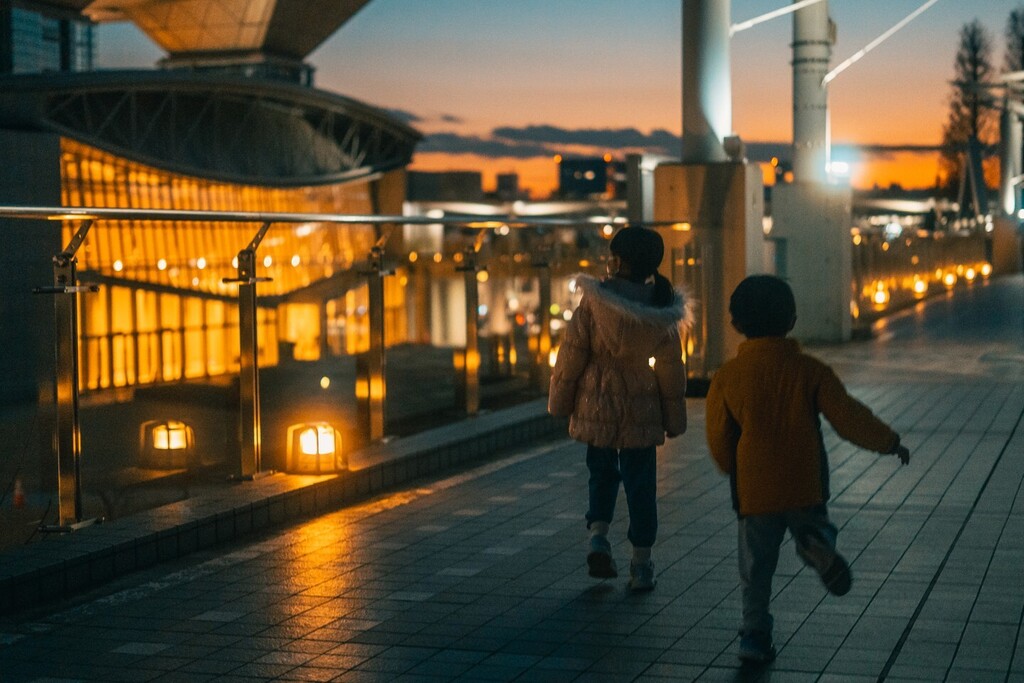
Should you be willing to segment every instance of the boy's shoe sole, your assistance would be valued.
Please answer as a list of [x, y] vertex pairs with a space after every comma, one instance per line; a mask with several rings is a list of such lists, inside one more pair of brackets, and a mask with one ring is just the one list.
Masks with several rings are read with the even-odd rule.
[[812, 566], [819, 575], [827, 591], [837, 596], [842, 596], [848, 593], [852, 585], [852, 575], [848, 564], [845, 558], [827, 544], [816, 529], [809, 529], [802, 535], [801, 542], [804, 548], [805, 557], [810, 561]]
[[614, 560], [609, 553], [600, 551], [591, 551], [587, 557], [588, 570], [589, 576], [596, 578], [605, 579], [618, 578], [618, 572]]

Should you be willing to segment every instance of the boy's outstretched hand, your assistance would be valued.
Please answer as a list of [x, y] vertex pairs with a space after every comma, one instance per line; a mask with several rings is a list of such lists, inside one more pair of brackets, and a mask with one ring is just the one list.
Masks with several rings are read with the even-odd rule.
[[899, 458], [902, 465], [907, 465], [910, 460], [910, 452], [908, 448], [902, 445], [896, 447], [895, 453]]

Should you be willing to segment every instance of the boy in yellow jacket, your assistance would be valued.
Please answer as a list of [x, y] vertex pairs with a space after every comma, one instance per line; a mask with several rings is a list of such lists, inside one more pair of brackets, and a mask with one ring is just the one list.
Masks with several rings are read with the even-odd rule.
[[739, 657], [746, 661], [767, 663], [776, 657], [772, 637], [773, 620], [769, 608], [772, 581], [785, 531], [791, 531], [799, 557], [819, 574], [828, 592], [843, 596], [851, 587], [851, 574], [847, 562], [836, 550], [837, 527], [830, 522], [826, 505], [829, 495], [829, 468], [818, 416], [823, 415], [843, 439], [878, 453], [898, 455], [903, 464], [909, 463], [909, 452], [896, 433], [849, 393], [829, 366], [801, 351], [797, 341], [786, 338], [796, 322], [795, 300], [788, 284], [772, 275], [754, 275], [741, 282], [729, 299], [733, 326], [747, 338], [739, 347], [737, 357], [725, 363], [713, 376], [706, 401], [706, 432], [711, 454], [718, 468], [730, 477], [733, 504], [738, 516], [738, 556], [743, 608]]

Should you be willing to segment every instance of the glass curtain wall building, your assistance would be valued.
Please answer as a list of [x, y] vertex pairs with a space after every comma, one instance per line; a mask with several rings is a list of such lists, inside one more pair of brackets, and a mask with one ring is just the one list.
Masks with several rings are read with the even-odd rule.
[[[84, 391], [231, 374], [238, 372], [237, 296], [232, 285], [223, 282], [237, 273], [237, 252], [249, 242], [256, 227], [247, 224], [97, 221], [78, 256], [82, 278], [100, 285], [99, 293], [81, 299], [81, 387]], [[283, 225], [273, 229], [260, 248], [261, 275], [271, 279], [260, 285], [260, 296], [270, 303], [259, 310], [260, 366], [277, 365], [282, 341], [291, 359], [308, 361], [365, 351], [368, 346], [367, 287], [346, 275], [367, 256], [377, 237], [373, 227], [310, 223], [297, 226]], [[69, 207], [196, 209], [306, 213], [371, 213], [367, 183], [288, 188], [241, 185], [170, 173], [112, 155], [71, 139], [61, 139], [61, 205]], [[404, 295], [396, 286], [386, 299], [388, 344], [405, 341]], [[338, 284], [338, 296], [317, 304], [290, 302], [290, 295], [333, 277]], [[64, 243], [70, 240], [74, 225], [64, 228]]]
[[[304, 57], [368, 1], [282, 0], [272, 3], [229, 0], [21, 0], [0, 5], [0, 205], [312, 214], [402, 214], [407, 168], [421, 134], [388, 113], [347, 97], [315, 88]], [[152, 466], [238, 468], [240, 388], [243, 360], [239, 287], [227, 280], [239, 277], [238, 254], [251, 245], [262, 223], [135, 220], [95, 220], [77, 253], [76, 276], [97, 291], [77, 294], [77, 382], [81, 401], [82, 479], [90, 502], [106, 476]], [[347, 451], [362, 439], [352, 386], [358, 360], [370, 346], [368, 261], [383, 228], [373, 225], [312, 222], [271, 225], [257, 248], [256, 362], [261, 370], [265, 467], [282, 469], [293, 460], [291, 435], [298, 423], [330, 424]], [[13, 350], [0, 358], [0, 482], [22, 477], [28, 489], [52, 490], [56, 477], [52, 441], [59, 341], [52, 294], [32, 293], [55, 283], [54, 258], [74, 239], [80, 221], [0, 219], [0, 348]], [[155, 70], [94, 71], [94, 21], [133, 21], [168, 53]], [[396, 346], [408, 338], [408, 267], [384, 279], [384, 345]], [[187, 455], [168, 460], [161, 451], [169, 449], [171, 428], [186, 434]], [[400, 230], [386, 247], [390, 260], [405, 252]]]

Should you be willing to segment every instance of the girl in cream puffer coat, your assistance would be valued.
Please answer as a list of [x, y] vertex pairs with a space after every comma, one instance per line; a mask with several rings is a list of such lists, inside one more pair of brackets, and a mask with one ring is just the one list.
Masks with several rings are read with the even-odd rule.
[[656, 446], [686, 430], [686, 378], [679, 327], [688, 320], [685, 295], [673, 289], [665, 277], [657, 273], [665, 249], [659, 233], [645, 228], [624, 228], [617, 233], [610, 244], [609, 278], [603, 281], [582, 274], [576, 278], [584, 293], [563, 338], [550, 384], [549, 413], [569, 417], [569, 436], [587, 444], [587, 463], [590, 470], [588, 524], [591, 534], [591, 549], [588, 557], [589, 575], [602, 579], [618, 576], [607, 537], [621, 480], [625, 490], [630, 520], [627, 536], [633, 546], [630, 587], [636, 591], [654, 588], [654, 574], [650, 554], [657, 530], [656, 489]]

